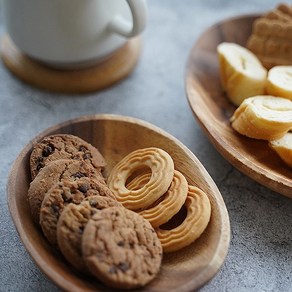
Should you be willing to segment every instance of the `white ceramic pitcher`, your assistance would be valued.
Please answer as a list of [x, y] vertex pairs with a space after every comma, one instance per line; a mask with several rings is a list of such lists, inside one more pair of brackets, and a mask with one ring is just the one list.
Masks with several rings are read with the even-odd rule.
[[8, 34], [19, 49], [32, 58], [46, 63], [52, 66], [62, 68], [70, 68], [84, 64], [89, 64], [107, 56], [123, 45], [127, 39], [138, 35], [145, 29], [147, 14], [146, 0], [4, 0], [4, 14]]

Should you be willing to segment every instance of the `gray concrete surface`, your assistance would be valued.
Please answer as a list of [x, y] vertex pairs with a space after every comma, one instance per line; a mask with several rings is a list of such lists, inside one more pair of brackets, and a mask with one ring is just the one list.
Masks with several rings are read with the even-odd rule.
[[[17, 80], [0, 62], [0, 216], [1, 220], [0, 231], [0, 291], [58, 291], [57, 287], [43, 275], [27, 253], [15, 229], [8, 210], [6, 196], [6, 185], [9, 168], [24, 145], [39, 132], [53, 124], [84, 115], [99, 113], [110, 113], [134, 116], [150, 122], [174, 135], [193, 151], [211, 175], [221, 192], [229, 212], [232, 232], [229, 252], [224, 264], [216, 276], [200, 290], [203, 291], [292, 291], [292, 201], [258, 184], [238, 171], [222, 158], [206, 137], [193, 117], [185, 96], [184, 85], [184, 72], [186, 60], [192, 46], [204, 29], [218, 21], [231, 16], [268, 10], [273, 8], [279, 2], [274, 0], [247, 0], [243, 1], [225, 0], [184, 1], [166, 0], [149, 0], [149, 21], [144, 36], [143, 52], [139, 64], [131, 76], [122, 82], [110, 88], [97, 93], [75, 96], [47, 93], [28, 86]], [[0, 30], [1, 36], [5, 31], [3, 16], [0, 16]]]

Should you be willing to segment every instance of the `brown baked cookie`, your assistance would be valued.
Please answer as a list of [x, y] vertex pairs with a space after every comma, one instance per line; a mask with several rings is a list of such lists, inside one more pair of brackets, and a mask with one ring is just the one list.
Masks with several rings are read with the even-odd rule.
[[115, 200], [111, 192], [106, 185], [100, 183], [92, 179], [84, 177], [76, 180], [65, 179], [55, 184], [47, 191], [41, 205], [40, 214], [40, 224], [44, 234], [50, 243], [57, 247], [57, 224], [59, 217], [63, 211], [64, 207], [71, 203], [75, 204], [79, 204], [86, 198], [90, 196], [108, 196], [111, 200]]
[[159, 271], [162, 258], [162, 248], [159, 240], [154, 230], [148, 221], [138, 214], [125, 208], [114, 207], [110, 207], [97, 212], [88, 222], [84, 230], [82, 238], [82, 251], [84, 259], [89, 271], [102, 282], [111, 287], [123, 289], [128, 289], [140, 287], [145, 285], [153, 279]]
[[33, 219], [37, 223], [39, 223], [39, 215], [41, 204], [46, 193], [52, 186], [54, 184], [61, 181], [62, 179], [66, 179], [77, 180], [83, 177], [93, 178], [101, 183], [105, 184], [104, 178], [102, 177], [101, 173], [96, 171], [91, 165], [83, 161], [73, 160], [62, 160], [64, 159], [50, 162], [43, 168], [40, 171], [34, 180], [30, 184], [28, 192], [28, 200], [30, 207]]
[[89, 219], [97, 212], [102, 209], [110, 207], [123, 207], [120, 203], [113, 199], [108, 197], [100, 196], [90, 196], [85, 199], [78, 205], [71, 203], [66, 206], [62, 212], [58, 221], [57, 228], [57, 237], [58, 245], [62, 253], [67, 260], [76, 268], [81, 271], [87, 271], [82, 255], [81, 243], [83, 231]]
[[30, 158], [30, 162], [31, 174], [33, 180], [38, 172], [48, 163], [55, 160], [62, 159], [66, 159], [83, 160], [87, 162], [97, 169], [102, 170], [106, 164], [104, 159], [100, 152], [93, 146], [80, 138], [76, 136], [67, 134], [59, 134], [46, 137], [35, 145], [32, 151]]

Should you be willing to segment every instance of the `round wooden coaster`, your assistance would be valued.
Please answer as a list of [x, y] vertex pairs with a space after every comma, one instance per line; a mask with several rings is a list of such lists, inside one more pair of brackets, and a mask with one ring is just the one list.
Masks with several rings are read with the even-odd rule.
[[138, 60], [141, 49], [141, 39], [138, 37], [128, 40], [125, 45], [99, 63], [93, 66], [87, 68], [74, 70], [60, 70], [48, 67], [28, 57], [19, 50], [10, 39], [8, 35], [2, 38], [1, 55], [2, 59], [7, 68], [21, 80], [34, 86], [48, 91], [66, 93], [85, 93], [99, 90], [109, 86], [124, 78], [132, 72]]

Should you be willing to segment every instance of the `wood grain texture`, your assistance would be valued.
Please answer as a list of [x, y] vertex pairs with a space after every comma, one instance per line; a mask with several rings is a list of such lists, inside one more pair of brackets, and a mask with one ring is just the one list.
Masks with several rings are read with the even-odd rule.
[[110, 86], [128, 76], [134, 69], [139, 59], [141, 48], [141, 38], [139, 37], [128, 40], [125, 45], [97, 64], [87, 68], [71, 70], [59, 70], [48, 67], [24, 55], [13, 43], [7, 35], [3, 37], [1, 47], [1, 57], [6, 67], [17, 77], [21, 80], [35, 87], [52, 92], [56, 92], [74, 94], [97, 91]]
[[230, 238], [230, 227], [228, 214], [224, 202], [218, 189], [206, 170], [190, 150], [175, 138], [158, 128], [148, 123], [133, 118], [111, 115], [96, 115], [94, 116], [84, 117], [57, 125], [41, 133], [26, 146], [16, 159], [10, 172], [7, 187], [8, 203], [11, 214], [21, 239], [29, 253], [42, 271], [61, 288], [67, 291], [111, 291], [94, 279], [84, 276], [72, 268], [58, 252], [54, 251], [42, 234], [41, 229], [33, 223], [26, 198], [26, 194], [30, 183], [29, 158], [34, 143], [41, 140], [45, 136], [57, 133], [66, 133], [77, 135], [96, 146], [104, 156], [108, 163], [105, 174], [107, 175], [115, 164], [128, 153], [136, 149], [153, 146], [163, 148], [174, 158], [175, 168], [185, 175], [189, 183], [198, 186], [207, 193], [211, 203], [212, 213], [209, 225], [201, 237], [191, 245], [173, 254], [165, 254], [160, 272], [156, 278], [142, 290], [151, 291], [188, 291], [197, 289], [206, 283], [217, 273], [224, 261], [228, 250]]
[[198, 40], [192, 49], [187, 63], [185, 80], [186, 92], [190, 106], [196, 119], [218, 151], [233, 165], [249, 177], [261, 184], [285, 196], [292, 198], [292, 169], [287, 166], [273, 150], [269, 148], [267, 141], [262, 141], [249, 138], [241, 135], [232, 129], [229, 120], [236, 108], [228, 100], [220, 84], [219, 67], [219, 63], [217, 57], [217, 46], [222, 42], [233, 42], [245, 46], [248, 38], [251, 32], [253, 22], [258, 16], [254, 15], [252, 16], [239, 16], [219, 23], [206, 30]]

